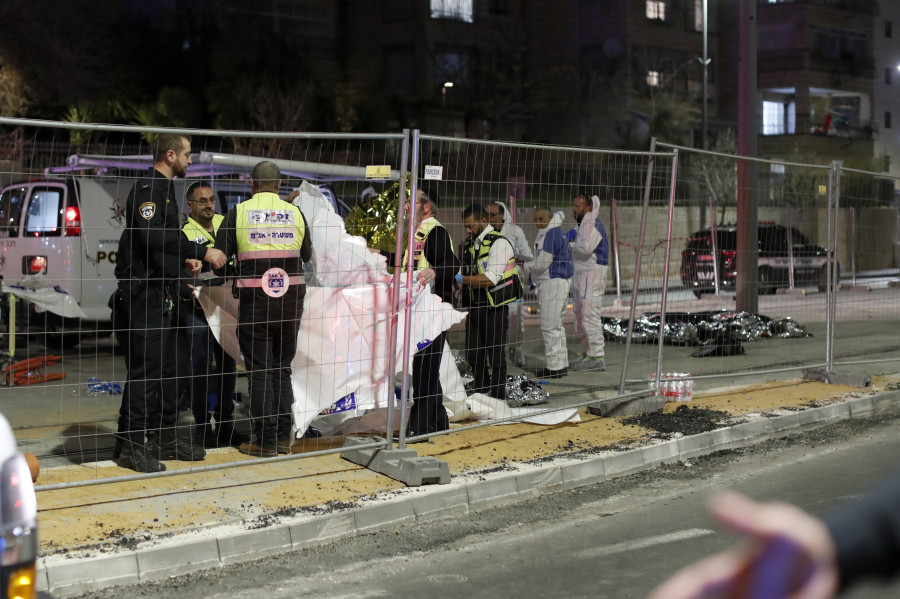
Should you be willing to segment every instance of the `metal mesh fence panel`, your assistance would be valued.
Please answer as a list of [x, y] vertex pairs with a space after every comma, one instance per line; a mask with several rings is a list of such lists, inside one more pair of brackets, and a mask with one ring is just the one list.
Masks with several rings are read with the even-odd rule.
[[[828, 167], [752, 159], [679, 147], [679, 164], [673, 225], [675, 246], [670, 267], [680, 275], [669, 282], [670, 324], [683, 336], [683, 348], [673, 342], [665, 351], [665, 369], [689, 372], [694, 376], [732, 376], [738, 373], [824, 365], [826, 357], [829, 246]], [[739, 221], [739, 194], [755, 207], [756, 223]], [[756, 240], [749, 246], [741, 246], [740, 234], [742, 227]], [[744, 180], [739, 176], [742, 162], [749, 173]]]
[[[449, 232], [462, 262], [469, 257], [470, 275], [479, 274], [487, 259], [478, 252], [488, 224], [508, 239], [524, 285], [524, 297], [503, 307], [504, 322], [497, 321], [481, 287], [473, 287], [467, 275], [453, 300], [469, 313], [466, 323], [451, 330], [447, 341], [462, 368], [470, 402], [483, 395], [506, 400], [508, 406], [532, 406], [551, 411], [582, 404], [605, 395], [616, 395], [625, 366], [625, 341], [629, 327], [630, 294], [640, 294], [642, 307], [659, 310], [668, 217], [666, 213], [671, 177], [672, 153], [661, 155], [648, 180], [653, 154], [459, 139], [422, 135], [418, 180], [422, 188], [440, 197], [438, 219]], [[586, 207], [602, 225], [605, 249], [579, 256], [570, 239], [580, 245]], [[636, 337], [641, 344], [632, 352], [631, 363], [643, 373], [656, 368], [656, 348], [642, 329]], [[638, 244], [645, 193], [654, 208], [646, 227], [653, 229], [643, 250]], [[634, 288], [638, 252], [643, 254], [638, 288]], [[472, 207], [485, 209], [486, 224], [471, 215]], [[545, 393], [532, 392], [528, 385], [533, 379]], [[497, 377], [506, 381], [505, 389], [497, 389]]]
[[897, 268], [898, 264], [898, 213], [895, 195], [896, 180], [881, 174], [841, 167], [835, 164], [839, 185], [834, 191], [835, 246], [840, 278], [834, 303], [833, 348], [832, 362], [835, 370], [852, 372], [865, 365], [869, 373], [894, 372], [899, 355], [891, 324], [898, 316]]
[[[74, 125], [3, 118], [2, 125], [12, 129], [0, 163], [0, 236], [3, 285], [2, 314], [8, 341], [4, 350], [3, 412], [16, 430], [23, 450], [37, 454], [45, 468], [40, 481], [45, 488], [155, 470], [132, 460], [117, 468], [130, 445], [143, 445], [149, 457], [175, 470], [224, 467], [236, 461], [333, 449], [347, 432], [386, 431], [385, 407], [393, 397], [394, 307], [385, 258], [348, 239], [345, 227], [364, 235], [370, 218], [396, 219], [405, 134], [363, 135], [227, 132]], [[256, 187], [296, 201], [302, 208], [315, 256], [306, 262], [307, 302], [295, 355], [290, 333], [299, 319], [298, 311], [259, 301], [252, 317], [239, 313], [235, 297], [259, 292], [267, 280], [275, 287], [302, 287], [285, 262], [270, 261], [283, 272], [253, 273], [256, 284], [234, 285], [218, 272], [187, 273], [186, 257], [211, 260], [206, 248], [185, 253], [183, 244], [206, 245], [206, 228], [253, 195], [251, 172], [263, 160], [273, 161], [281, 183]], [[170, 134], [190, 136], [190, 160], [173, 151], [174, 180], [157, 175], [165, 191], [158, 197], [144, 196], [128, 217], [127, 200], [134, 187], [148, 184], [158, 140]], [[248, 237], [264, 236], [266, 251], [285, 252], [298, 215], [282, 203], [255, 212], [260, 227]], [[127, 229], [134, 236], [160, 234], [156, 239], [132, 244], [132, 263], [145, 268], [121, 302], [125, 319], [114, 327], [111, 308], [123, 251], [119, 240]], [[247, 347], [259, 342], [260, 335], [240, 333], [244, 320], [268, 339], [249, 361]], [[127, 360], [158, 364], [141, 375], [126, 367]], [[178, 284], [163, 283], [172, 278], [162, 254], [175, 257]], [[149, 233], [146, 224], [170, 215], [177, 220]], [[373, 206], [394, 205], [390, 215], [373, 215]], [[240, 270], [240, 253], [232, 250], [229, 257]], [[141, 296], [144, 284], [158, 296]], [[274, 337], [283, 338], [283, 347], [274, 347]]]

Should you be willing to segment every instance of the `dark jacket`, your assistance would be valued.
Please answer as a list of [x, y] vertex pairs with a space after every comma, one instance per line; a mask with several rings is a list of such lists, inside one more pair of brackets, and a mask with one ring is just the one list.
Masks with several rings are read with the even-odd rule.
[[137, 180], [127, 198], [125, 211], [126, 227], [120, 239], [115, 272], [116, 278], [121, 281], [140, 280], [151, 282], [160, 282], [177, 279], [182, 276], [185, 259], [201, 259], [205, 256], [206, 248], [187, 239], [181, 231], [179, 220], [179, 210], [172, 181], [154, 168], [147, 176]]

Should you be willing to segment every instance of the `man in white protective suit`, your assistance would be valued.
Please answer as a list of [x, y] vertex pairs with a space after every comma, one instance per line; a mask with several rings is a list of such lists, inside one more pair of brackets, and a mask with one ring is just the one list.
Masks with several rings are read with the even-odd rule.
[[605, 291], [609, 254], [609, 244], [605, 229], [598, 217], [599, 199], [595, 194], [590, 201], [584, 193], [574, 196], [573, 213], [578, 225], [569, 231], [568, 238], [574, 264], [574, 271], [572, 287], [576, 331], [581, 337], [582, 351], [578, 355], [578, 360], [572, 366], [573, 371], [606, 371], [605, 358], [605, 347], [601, 317], [602, 299]]
[[562, 212], [556, 212], [552, 216], [547, 208], [535, 208], [534, 213], [534, 221], [539, 230], [534, 244], [536, 256], [534, 260], [526, 263], [523, 267], [529, 274], [532, 285], [535, 287], [540, 309], [541, 330], [545, 348], [545, 367], [534, 372], [538, 378], [561, 378], [568, 373], [568, 360], [565, 330], [563, 324], [563, 319], [567, 306], [573, 270], [573, 261], [567, 240], [559, 228], [565, 217]]
[[[512, 244], [516, 262], [520, 266], [534, 258], [531, 247], [521, 227], [513, 223], [506, 205], [499, 201], [488, 205], [486, 209], [489, 224], [506, 238]], [[524, 369], [527, 365], [523, 349], [524, 333], [524, 303], [521, 299], [508, 305], [509, 313], [508, 344], [510, 357], [513, 364]]]

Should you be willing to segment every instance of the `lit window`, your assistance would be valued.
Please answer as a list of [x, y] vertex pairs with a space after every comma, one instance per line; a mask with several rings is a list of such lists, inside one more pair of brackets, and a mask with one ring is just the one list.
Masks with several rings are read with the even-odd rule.
[[762, 131], [763, 135], [777, 135], [785, 133], [785, 106], [782, 102], [763, 101], [763, 114]]
[[661, 78], [661, 73], [658, 71], [648, 71], [646, 78], [647, 84], [652, 87], [659, 87]]
[[666, 21], [666, 0], [647, 0], [646, 5], [646, 17], [651, 20], [655, 20]]
[[431, 12], [431, 18], [436, 19], [453, 19], [471, 23], [474, 21], [474, 10], [473, 6], [474, 0], [430, 0]]

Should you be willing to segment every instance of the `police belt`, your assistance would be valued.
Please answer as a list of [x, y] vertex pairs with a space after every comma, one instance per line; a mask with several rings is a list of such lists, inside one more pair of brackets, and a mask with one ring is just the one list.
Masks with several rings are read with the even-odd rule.
[[[244, 278], [242, 279], [237, 279], [235, 283], [237, 288], [262, 288], [263, 283], [261, 278]], [[299, 275], [288, 276], [288, 285], [297, 285], [305, 282], [303, 277]]]

